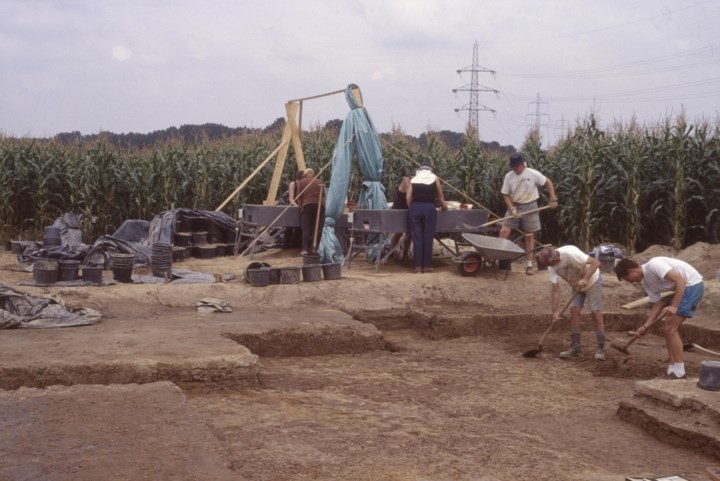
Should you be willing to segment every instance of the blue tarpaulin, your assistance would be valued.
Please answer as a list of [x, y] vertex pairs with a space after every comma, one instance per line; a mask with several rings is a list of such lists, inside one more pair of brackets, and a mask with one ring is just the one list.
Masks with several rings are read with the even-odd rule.
[[354, 89], [360, 90], [355, 84], [349, 84], [345, 89], [345, 97], [351, 109], [341, 127], [338, 140], [333, 153], [332, 171], [325, 204], [325, 219], [320, 243], [318, 247], [318, 253], [323, 263], [343, 262], [343, 249], [335, 233], [335, 221], [342, 215], [348, 190], [353, 154], [357, 157], [359, 167], [364, 179], [358, 201], [358, 207], [369, 209], [386, 209], [388, 206], [384, 187], [380, 181], [383, 171], [384, 163], [378, 135], [367, 110], [358, 101], [353, 93]]

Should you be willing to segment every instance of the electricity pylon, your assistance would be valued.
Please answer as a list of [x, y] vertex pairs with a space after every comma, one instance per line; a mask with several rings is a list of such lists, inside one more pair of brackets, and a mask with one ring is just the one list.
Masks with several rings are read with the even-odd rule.
[[465, 72], [471, 72], [471, 83], [452, 90], [455, 93], [462, 91], [470, 91], [470, 102], [459, 108], [454, 108], [455, 112], [468, 111], [468, 126], [475, 134], [479, 139], [479, 132], [478, 128], [479, 122], [479, 111], [489, 111], [495, 114], [495, 110], [479, 103], [479, 92], [494, 92], [496, 95], [499, 91], [479, 84], [478, 73], [489, 73], [494, 76], [496, 72], [478, 65], [478, 44], [476, 40], [473, 49], [473, 62], [471, 66], [456, 70], [459, 75]]

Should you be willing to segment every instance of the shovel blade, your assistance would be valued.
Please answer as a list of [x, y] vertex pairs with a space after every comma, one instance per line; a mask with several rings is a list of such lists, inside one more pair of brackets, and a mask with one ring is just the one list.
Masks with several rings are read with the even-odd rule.
[[628, 355], [630, 354], [628, 350], [627, 351], [627, 346], [624, 344], [611, 343], [611, 347], [614, 349], [615, 349], [624, 354]]
[[522, 356], [527, 358], [536, 357], [541, 351], [542, 353], [542, 347], [537, 347], [539, 348], [532, 349], [523, 353]]

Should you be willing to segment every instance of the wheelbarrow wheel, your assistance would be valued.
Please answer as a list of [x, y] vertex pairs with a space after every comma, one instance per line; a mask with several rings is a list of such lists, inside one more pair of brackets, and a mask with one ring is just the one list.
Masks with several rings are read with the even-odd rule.
[[470, 252], [463, 252], [458, 259], [458, 272], [463, 276], [474, 276], [483, 266], [483, 260], [481, 255], [476, 252], [468, 251]]

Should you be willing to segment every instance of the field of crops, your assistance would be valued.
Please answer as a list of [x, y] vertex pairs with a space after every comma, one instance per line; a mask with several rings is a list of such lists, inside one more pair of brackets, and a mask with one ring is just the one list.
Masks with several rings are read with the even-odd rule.
[[[587, 250], [602, 242], [615, 242], [639, 251], [652, 244], [671, 244], [680, 249], [698, 241], [717, 243], [720, 237], [720, 134], [717, 122], [701, 121], [691, 123], [681, 116], [652, 125], [618, 124], [601, 130], [593, 115], [577, 123], [564, 139], [547, 149], [536, 134], [531, 133], [519, 149], [532, 160], [528, 164], [546, 174], [555, 183], [561, 208], [543, 212], [542, 242], [573, 243]], [[85, 242], [92, 243], [99, 235], [110, 234], [127, 219], [151, 219], [156, 214], [176, 207], [214, 210], [278, 147], [282, 133], [259, 132], [220, 140], [191, 142], [170, 141], [152, 148], [119, 148], [104, 140], [68, 143], [42, 139], [0, 138], [0, 236], [5, 239], [40, 238], [43, 228], [68, 211], [81, 215]], [[420, 140], [397, 131], [381, 135], [385, 164], [384, 183], [390, 198], [401, 175], [425, 160], [431, 161], [444, 182], [448, 200], [470, 201], [501, 215], [504, 211], [499, 191], [507, 166], [507, 154], [485, 149], [471, 134], [460, 147], [449, 147], [437, 133], [429, 132]], [[331, 162], [338, 131], [316, 127], [302, 135], [305, 163], [318, 170]], [[274, 165], [271, 161], [223, 210], [232, 216], [243, 203], [262, 203], [268, 191]], [[283, 186], [294, 177], [295, 161], [291, 148], [283, 178]], [[357, 170], [352, 176], [349, 199], [356, 199], [362, 178]], [[329, 179], [329, 166], [322, 177]]]

